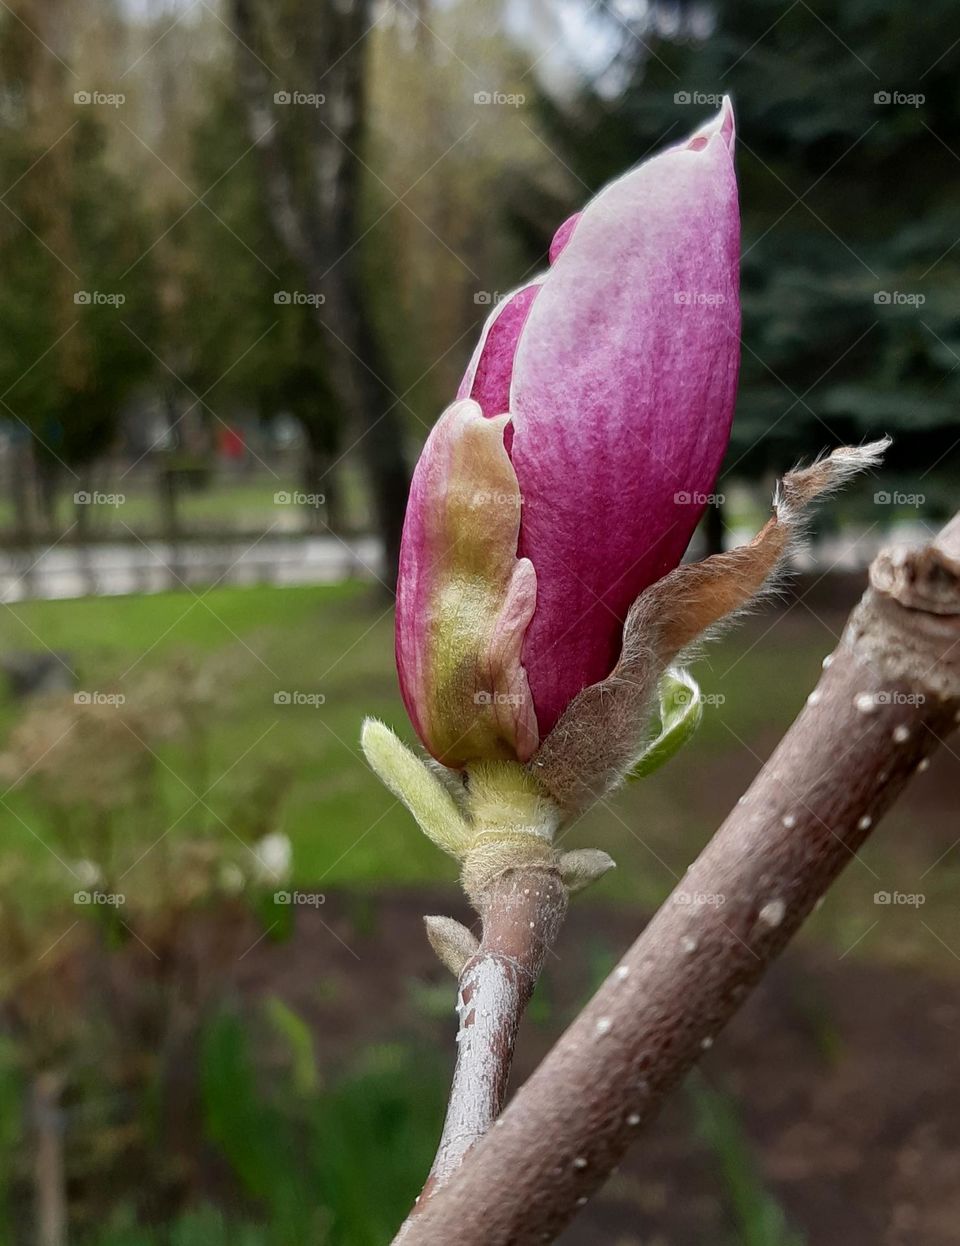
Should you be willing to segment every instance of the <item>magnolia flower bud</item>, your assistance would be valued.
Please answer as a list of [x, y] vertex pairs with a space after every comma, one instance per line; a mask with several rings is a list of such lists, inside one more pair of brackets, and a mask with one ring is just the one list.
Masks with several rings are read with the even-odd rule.
[[650, 159], [606, 187], [555, 235], [550, 270], [504, 300], [489, 318], [458, 394], [429, 437], [413, 479], [403, 538], [397, 604], [397, 654], [402, 692], [413, 723], [428, 750], [447, 767], [494, 759], [528, 761], [578, 692], [608, 675], [619, 656], [625, 615], [640, 592], [679, 563], [719, 469], [729, 436], [739, 359], [739, 215], [733, 163], [734, 123], [727, 100], [716, 118], [686, 141]]

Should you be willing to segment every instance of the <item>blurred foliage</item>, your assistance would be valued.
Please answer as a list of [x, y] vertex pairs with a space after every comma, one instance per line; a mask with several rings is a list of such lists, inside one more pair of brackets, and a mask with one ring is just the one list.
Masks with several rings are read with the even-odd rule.
[[244, 1190], [265, 1211], [271, 1246], [297, 1246], [305, 1240], [332, 1246], [377, 1246], [388, 1241], [411, 1205], [432, 1159], [431, 1137], [446, 1097], [440, 1076], [426, 1077], [410, 1052], [396, 1046], [369, 1049], [353, 1072], [330, 1088], [318, 1089], [319, 1076], [306, 1060], [305, 1034], [300, 1020], [274, 1003], [272, 1013], [275, 1032], [289, 1043], [286, 1065], [266, 1096], [264, 1070], [255, 1067], [247, 1024], [228, 1012], [213, 1021], [204, 1036], [202, 1085], [207, 1133], [227, 1157]]
[[[960, 265], [954, 206], [959, 156], [954, 140], [960, 121], [955, 59], [948, 54], [960, 38], [960, 10], [948, 0], [932, 0], [919, 24], [914, 9], [895, 0], [820, 0], [786, 7], [777, 0], [720, 0], [714, 4], [645, 5], [638, 20], [614, 0], [606, 0], [584, 23], [608, 40], [610, 59], [595, 79], [582, 79], [569, 97], [542, 96], [538, 109], [551, 143], [581, 181], [574, 199], [553, 209], [558, 222], [586, 196], [649, 152], [684, 137], [730, 93], [736, 106], [743, 229], [743, 355], [740, 392], [726, 472], [754, 475], [777, 471], [822, 447], [893, 434], [892, 468], [922, 478], [934, 515], [949, 515], [957, 480], [955, 447], [960, 399]], [[518, 203], [513, 212], [540, 249], [549, 239]]]
[[766, 1188], [756, 1155], [744, 1130], [733, 1099], [710, 1086], [703, 1074], [696, 1070], [686, 1080], [686, 1088], [694, 1109], [699, 1133], [716, 1156], [736, 1230], [736, 1236], [729, 1239], [741, 1246], [804, 1246], [805, 1238], [791, 1229], [781, 1205]]

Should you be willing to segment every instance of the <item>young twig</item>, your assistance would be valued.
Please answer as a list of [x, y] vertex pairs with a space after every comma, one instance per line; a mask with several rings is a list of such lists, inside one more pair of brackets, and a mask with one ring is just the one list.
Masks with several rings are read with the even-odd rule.
[[545, 956], [556, 937], [566, 911], [566, 892], [557, 869], [537, 867], [512, 870], [494, 879], [480, 904], [484, 932], [478, 949], [463, 968], [459, 978], [457, 1010], [460, 1018], [457, 1058], [443, 1133], [431, 1173], [419, 1201], [420, 1207], [451, 1176], [472, 1146], [483, 1136], [502, 1108], [520, 1020], [541, 972]]
[[[756, 780], [651, 923], [490, 1131], [404, 1231], [404, 1246], [512, 1246], [552, 1240], [599, 1187], [661, 1102], [714, 1039], [913, 775], [960, 718], [960, 515], [931, 546], [905, 554], [882, 553], [871, 567], [870, 586], [854, 613], [816, 691]], [[695, 899], [723, 895], [722, 907]]]

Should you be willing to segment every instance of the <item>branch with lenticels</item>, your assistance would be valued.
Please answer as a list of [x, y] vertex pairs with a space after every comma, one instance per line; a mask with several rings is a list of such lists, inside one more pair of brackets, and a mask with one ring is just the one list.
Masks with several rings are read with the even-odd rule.
[[666, 1096], [714, 1039], [906, 785], [960, 718], [960, 515], [930, 544], [917, 550], [881, 553], [871, 566], [869, 587], [852, 615], [816, 689], [783, 741], [679, 886], [686, 893], [724, 894], [723, 908], [667, 901], [490, 1131], [403, 1229], [404, 1246], [512, 1246], [553, 1240], [605, 1179]]

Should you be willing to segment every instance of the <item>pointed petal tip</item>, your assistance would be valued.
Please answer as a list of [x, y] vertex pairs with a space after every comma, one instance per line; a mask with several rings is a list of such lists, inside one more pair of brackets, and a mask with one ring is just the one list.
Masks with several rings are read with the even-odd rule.
[[725, 142], [728, 149], [732, 151], [736, 136], [736, 120], [732, 100], [729, 95], [724, 95], [717, 121], [718, 129]]
[[731, 97], [724, 94], [718, 113], [693, 133], [683, 146], [685, 150], [704, 151], [713, 139], [717, 137], [721, 138], [727, 150], [732, 153], [735, 144], [736, 132], [735, 116]]

